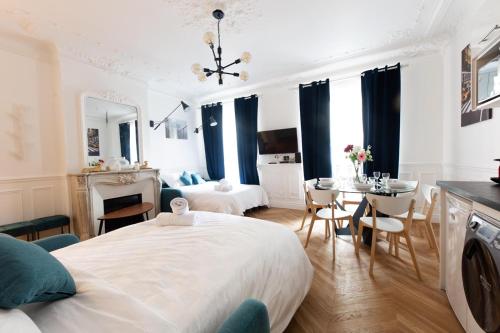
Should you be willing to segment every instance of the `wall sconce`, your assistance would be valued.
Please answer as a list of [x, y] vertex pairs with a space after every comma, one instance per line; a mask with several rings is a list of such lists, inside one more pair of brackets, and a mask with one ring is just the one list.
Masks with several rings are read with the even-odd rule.
[[[212, 116], [211, 115], [209, 119], [210, 123], [210, 126], [213, 127], [217, 126], [218, 124], [214, 117]], [[194, 131], [195, 134], [197, 134], [202, 131], [202, 126], [204, 125], [199, 125], [201, 126], [196, 127]]]
[[172, 111], [162, 120], [158, 122], [156, 122], [152, 120], [151, 119], [149, 123], [151, 128], [153, 126], [155, 131], [161, 124], [166, 122], [173, 113], [181, 106], [184, 111], [186, 111], [188, 110], [190, 106], [183, 101], [181, 101], [179, 105]]

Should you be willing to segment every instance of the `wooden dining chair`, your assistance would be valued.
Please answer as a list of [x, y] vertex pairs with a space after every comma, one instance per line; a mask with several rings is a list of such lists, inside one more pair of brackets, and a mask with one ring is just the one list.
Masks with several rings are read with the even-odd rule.
[[314, 188], [314, 184], [316, 183], [316, 179], [310, 179], [312, 180], [307, 180], [303, 182], [303, 186], [305, 198], [306, 206], [304, 212], [303, 217], [299, 231], [303, 229], [307, 216], [311, 213], [317, 210], [326, 207], [313, 202], [313, 201], [309, 192], [309, 188]]
[[[361, 217], [358, 227], [358, 237], [356, 247], [356, 254], [359, 255], [360, 242], [364, 228], [372, 228], [371, 256], [369, 273], [372, 277], [377, 243], [377, 234], [380, 232], [386, 232], [389, 234], [390, 242], [394, 244], [397, 258], [399, 255], [399, 240], [402, 235], [405, 238], [418, 278], [421, 279], [420, 271], [418, 265], [410, 235], [412, 221], [415, 204], [415, 199], [409, 196], [399, 197], [395, 197], [367, 194], [367, 198], [372, 208], [372, 217]], [[377, 212], [391, 216], [399, 215], [408, 212], [408, 214], [404, 222], [399, 219], [391, 217], [377, 217]]]
[[332, 238], [333, 254], [333, 260], [335, 260], [335, 222], [346, 220], [348, 221], [352, 237], [353, 245], [356, 246], [355, 235], [355, 230], [351, 213], [339, 209], [335, 209], [335, 202], [339, 194], [339, 190], [320, 190], [313, 188], [309, 188], [309, 191], [312, 201], [321, 205], [326, 206], [326, 208], [322, 208], [317, 211], [314, 209], [306, 241], [305, 248], [307, 248], [314, 225], [315, 221], [320, 220], [324, 220], [326, 225], [329, 225], [331, 220], [333, 224], [332, 226], [333, 234]]
[[[438, 261], [440, 258], [439, 249], [437, 243], [436, 237], [434, 231], [432, 227], [432, 219], [435, 207], [437, 203], [439, 192], [438, 188], [427, 184], [423, 184], [421, 188], [425, 201], [421, 212], [414, 212], [412, 221], [417, 223], [416, 225], [424, 227], [426, 237], [428, 241], [429, 247], [435, 251]], [[408, 212], [399, 215], [393, 216], [402, 220], [406, 220], [408, 216]]]

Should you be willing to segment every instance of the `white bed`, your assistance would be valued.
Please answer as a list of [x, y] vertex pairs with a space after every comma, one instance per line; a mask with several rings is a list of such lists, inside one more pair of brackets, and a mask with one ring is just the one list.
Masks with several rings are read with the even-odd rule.
[[123, 228], [73, 246], [52, 252], [69, 270], [76, 282], [77, 295], [57, 302], [26, 306], [24, 310], [43, 332], [190, 332], [214, 332], [228, 316], [245, 299], [251, 297], [263, 301], [268, 307], [272, 332], [283, 332], [309, 290], [313, 274], [313, 268], [296, 235], [285, 227], [275, 223], [244, 217], [206, 212], [198, 212], [201, 224], [187, 227], [175, 226], [161, 227], [153, 220]]
[[268, 197], [264, 189], [258, 185], [252, 185], [234, 184], [232, 190], [227, 192], [216, 191], [214, 188], [217, 182], [210, 181], [203, 184], [196, 185], [182, 186], [178, 188], [182, 193], [183, 197], [187, 199], [191, 210], [216, 212], [237, 215], [242, 215], [247, 210], [256, 207], [269, 205]]

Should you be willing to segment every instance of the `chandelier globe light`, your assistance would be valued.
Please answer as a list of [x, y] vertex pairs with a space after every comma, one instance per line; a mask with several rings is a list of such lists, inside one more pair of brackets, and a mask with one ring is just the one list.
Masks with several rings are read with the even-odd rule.
[[206, 81], [208, 77], [213, 75], [217, 76], [219, 85], [223, 85], [223, 75], [230, 75], [235, 77], [239, 77], [242, 81], [246, 81], [249, 79], [249, 75], [247, 71], [235, 72], [228, 72], [227, 69], [236, 64], [243, 63], [247, 64], [251, 61], [252, 57], [250, 53], [246, 51], [237, 59], [226, 65], [222, 65], [222, 52], [220, 32], [220, 23], [224, 16], [224, 12], [220, 9], [215, 9], [212, 14], [217, 21], [217, 35], [212, 32], [206, 32], [203, 36], [203, 42], [207, 44], [211, 49], [215, 64], [215, 69], [212, 69], [204, 67], [198, 63], [192, 64], [191, 69], [192, 73], [197, 76], [198, 80], [201, 82]]

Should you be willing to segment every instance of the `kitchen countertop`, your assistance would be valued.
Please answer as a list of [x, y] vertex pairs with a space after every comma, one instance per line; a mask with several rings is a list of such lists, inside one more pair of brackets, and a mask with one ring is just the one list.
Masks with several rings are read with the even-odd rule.
[[448, 191], [470, 200], [481, 204], [496, 210], [500, 212], [500, 184], [496, 184], [493, 182], [460, 181], [459, 181], [437, 181], [436, 184], [441, 187], [446, 189]]

